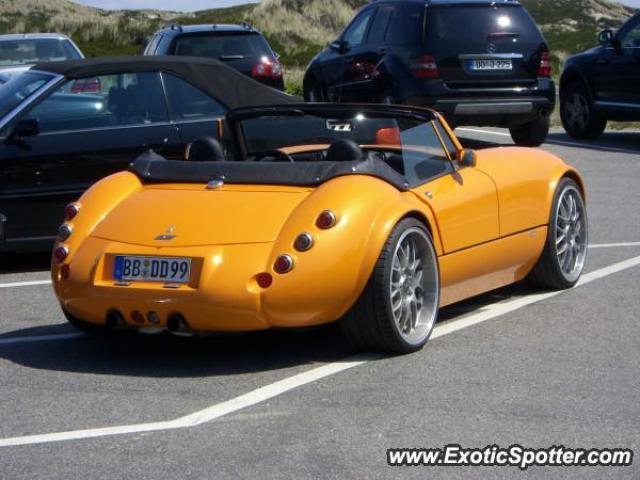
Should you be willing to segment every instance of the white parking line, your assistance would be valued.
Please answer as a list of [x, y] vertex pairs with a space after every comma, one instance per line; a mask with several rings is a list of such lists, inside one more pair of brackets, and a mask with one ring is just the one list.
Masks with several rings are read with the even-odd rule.
[[[382, 357], [378, 355], [353, 357], [321, 366], [265, 386], [229, 400], [173, 420], [91, 429], [77, 430], [4, 438], [0, 439], [0, 447], [27, 445], [83, 439], [136, 433], [162, 431], [192, 427], [207, 423], [224, 416], [258, 404], [305, 385], [362, 365]], [[549, 292], [495, 304], [488, 310], [479, 312], [459, 320], [454, 320], [437, 326], [431, 338], [435, 339], [506, 314], [527, 306], [560, 295], [564, 292]], [[585, 285], [594, 281], [640, 265], [640, 256], [594, 271], [582, 277], [579, 286]]]
[[[554, 145], [567, 146], [577, 148], [588, 148], [611, 151], [618, 153], [633, 154], [635, 155], [639, 153], [637, 150], [634, 150], [608, 146], [604, 145], [596, 145], [560, 140], [549, 140], [546, 144]], [[456, 131], [485, 134], [510, 138], [512, 136], [508, 133], [490, 130], [474, 129], [475, 128], [458, 127]]]
[[5, 345], [19, 344], [28, 343], [51, 341], [66, 340], [73, 339], [85, 336], [83, 333], [76, 332], [72, 332], [72, 333], [35, 336], [14, 337], [4, 338], [0, 338], [0, 346]]
[[45, 285], [49, 285], [53, 282], [50, 280], [40, 280], [38, 281], [30, 281], [20, 282], [8, 283], [0, 284], [0, 288], [12, 288], [23, 287], [34, 286]]
[[589, 245], [590, 250], [591, 249], [598, 249], [611, 248], [634, 247], [640, 247], [640, 242], [625, 242], [623, 243], [619, 243], [597, 244], [593, 244]]

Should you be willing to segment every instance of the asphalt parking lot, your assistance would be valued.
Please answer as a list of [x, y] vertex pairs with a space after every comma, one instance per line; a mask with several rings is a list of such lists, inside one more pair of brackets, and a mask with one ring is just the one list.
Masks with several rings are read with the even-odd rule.
[[[597, 143], [576, 142], [557, 131], [544, 147], [580, 168], [587, 182], [591, 245], [585, 277], [576, 289], [558, 294], [532, 292], [517, 285], [444, 309], [434, 335], [423, 352], [402, 357], [353, 356], [332, 327], [308, 332], [271, 332], [195, 340], [161, 337], [128, 337], [105, 342], [75, 333], [65, 322], [47, 282], [47, 256], [22, 256], [6, 259], [0, 267], [0, 479], [135, 478], [494, 478], [640, 478], [640, 348], [638, 296], [640, 289], [640, 132], [609, 133]], [[523, 472], [514, 467], [388, 467], [387, 448], [441, 447], [452, 443], [470, 447], [517, 444], [529, 447], [631, 448], [637, 454], [631, 467], [535, 467]], [[467, 145], [479, 148], [511, 142], [503, 131], [457, 130]]]

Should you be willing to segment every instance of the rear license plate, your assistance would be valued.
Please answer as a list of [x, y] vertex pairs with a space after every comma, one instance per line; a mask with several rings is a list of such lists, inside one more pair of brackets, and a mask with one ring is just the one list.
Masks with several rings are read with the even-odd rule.
[[513, 65], [512, 60], [472, 60], [470, 63], [471, 70], [476, 71], [498, 71], [513, 70]]
[[191, 258], [163, 257], [121, 256], [116, 256], [114, 267], [114, 279], [118, 281], [135, 281], [152, 282], [175, 283], [188, 283], [190, 280], [191, 268]]

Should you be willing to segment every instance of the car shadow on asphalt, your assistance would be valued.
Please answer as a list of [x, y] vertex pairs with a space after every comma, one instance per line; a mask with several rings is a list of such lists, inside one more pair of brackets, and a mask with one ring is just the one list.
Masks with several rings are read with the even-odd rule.
[[[184, 378], [232, 375], [263, 372], [336, 361], [354, 354], [334, 325], [311, 330], [289, 331], [270, 331], [240, 334], [222, 334], [203, 337], [181, 338], [166, 334], [149, 336], [126, 332], [119, 332], [109, 337], [94, 337], [82, 335], [72, 339], [56, 339], [32, 342], [0, 344], [0, 357], [13, 363], [34, 369], [105, 375], [158, 378]], [[68, 326], [63, 324], [46, 327], [39, 327], [14, 331], [0, 336], [0, 341], [12, 338], [45, 335], [60, 335], [76, 332]]]
[[[67, 323], [12, 331], [0, 336], [0, 357], [16, 364], [35, 369], [101, 375], [159, 378], [185, 378], [233, 375], [273, 371], [288, 368], [314, 365], [342, 360], [358, 353], [343, 338], [336, 324], [311, 329], [291, 330], [278, 330], [240, 334], [222, 334], [203, 337], [181, 338], [166, 334], [149, 336], [126, 332], [110, 337], [92, 337], [83, 335], [69, 339], [59, 339], [31, 342], [1, 344], [2, 340], [20, 337], [67, 334], [75, 332]], [[498, 302], [525, 295], [531, 292], [524, 284], [517, 284], [441, 309], [439, 323], [474, 314]]]

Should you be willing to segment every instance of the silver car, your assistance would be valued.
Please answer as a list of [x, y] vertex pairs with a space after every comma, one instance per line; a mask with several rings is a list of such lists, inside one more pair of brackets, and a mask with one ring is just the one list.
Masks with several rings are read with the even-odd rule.
[[83, 59], [84, 55], [74, 42], [67, 36], [55, 33], [30, 33], [28, 34], [14, 34], [0, 35], [0, 81], [10, 79], [23, 73], [35, 64], [44, 62]]

